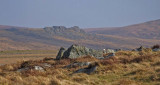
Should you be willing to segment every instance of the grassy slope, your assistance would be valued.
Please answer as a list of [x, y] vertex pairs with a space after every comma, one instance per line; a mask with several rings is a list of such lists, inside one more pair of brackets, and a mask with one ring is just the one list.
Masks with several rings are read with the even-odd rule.
[[[105, 30], [104, 28], [101, 30], [96, 29], [95, 33], [100, 33], [98, 34], [94, 34], [86, 33], [82, 30], [77, 28], [75, 29], [70, 28], [68, 29], [61, 29], [53, 30], [52, 27], [48, 27], [52, 29], [50, 29], [46, 30], [41, 28], [37, 29], [31, 28], [15, 27], [9, 26], [0, 26], [0, 50], [48, 50], [57, 49], [62, 46], [64, 47], [68, 47], [73, 44], [79, 44], [84, 45], [90, 48], [98, 49], [111, 48], [120, 48], [131, 49], [141, 46], [139, 45], [150, 46], [155, 44], [159, 44], [160, 41], [159, 40], [160, 34], [159, 36], [160, 28], [159, 30], [160, 26], [160, 20], [155, 20], [157, 21], [153, 21], [135, 25], [129, 26], [122, 28], [114, 28]], [[94, 33], [94, 29], [89, 31], [93, 31]]]
[[[120, 51], [115, 55], [117, 56], [108, 59], [102, 60], [98, 60], [92, 57], [87, 57], [71, 60], [65, 59], [60, 61], [52, 60], [43, 60], [29, 61], [28, 66], [36, 65], [39, 63], [48, 63], [52, 64], [52, 68], [47, 68], [46, 71], [42, 72], [32, 70], [30, 71], [20, 73], [15, 71], [22, 63], [27, 61], [18, 62], [15, 64], [10, 64], [3, 66], [0, 67], [1, 71], [0, 76], [0, 84], [12, 85], [15, 84], [20, 84], [29, 85], [27, 84], [43, 85], [47, 84], [48, 85], [79, 85], [83, 84], [92, 85], [159, 85], [160, 83], [160, 66], [159, 68], [160, 62], [160, 52], [152, 52], [151, 49], [145, 49], [145, 50], [141, 52], [129, 51]], [[73, 62], [83, 62], [86, 61], [98, 62], [100, 66], [98, 68], [96, 72], [90, 75], [88, 75], [84, 73], [75, 74], [71, 76], [69, 74], [76, 70], [80, 68], [81, 67], [77, 67], [69, 69], [61, 68], [64, 66], [69, 64]]]
[[160, 33], [159, 35], [160, 31], [160, 20], [153, 20], [155, 21], [151, 21], [139, 24], [132, 25], [123, 27], [112, 28], [108, 28], [104, 29], [106, 28], [101, 28], [98, 30], [97, 28], [93, 29], [86, 29], [87, 32], [102, 34], [113, 35], [115, 35], [127, 37], [134, 37], [142, 39], [160, 39]]
[[1, 29], [0, 32], [0, 50], [48, 50], [57, 49], [62, 46], [67, 47], [71, 45], [72, 44], [81, 44], [91, 48], [99, 49], [108, 48], [134, 48], [139, 46], [140, 45], [150, 46], [151, 45], [156, 44], [160, 41], [158, 40], [148, 39], [130, 38], [117, 36], [109, 35], [98, 34], [94, 35], [92, 34], [88, 34], [69, 32], [65, 34], [61, 33], [58, 35], [51, 35], [46, 32], [42, 29], [11, 29], [5, 30], [7, 29]]

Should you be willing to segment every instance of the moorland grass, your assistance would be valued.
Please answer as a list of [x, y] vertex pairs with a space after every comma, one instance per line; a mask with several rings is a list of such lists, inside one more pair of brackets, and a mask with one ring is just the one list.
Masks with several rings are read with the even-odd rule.
[[[149, 48], [144, 50], [140, 52], [134, 51], [121, 51], [117, 52], [115, 57], [107, 58], [109, 59], [99, 60], [93, 57], [89, 56], [84, 57], [75, 59], [70, 59], [54, 60], [54, 58], [45, 58], [41, 60], [37, 60], [23, 61], [12, 64], [8, 64], [3, 66], [0, 66], [0, 84], [5, 85], [34, 85], [159, 85], [160, 83], [160, 52], [152, 52]], [[80, 73], [72, 75], [70, 75], [70, 74], [78, 69], [84, 67], [64, 68], [63, 67], [74, 62], [89, 62], [96, 62], [100, 64], [97, 70], [93, 73], [89, 75], [84, 73]], [[29, 70], [24, 72], [17, 72], [16, 70], [21, 67], [24, 66], [29, 67], [34, 65], [38, 65], [41, 63], [48, 63], [52, 65], [52, 67], [48, 68], [44, 71]]]

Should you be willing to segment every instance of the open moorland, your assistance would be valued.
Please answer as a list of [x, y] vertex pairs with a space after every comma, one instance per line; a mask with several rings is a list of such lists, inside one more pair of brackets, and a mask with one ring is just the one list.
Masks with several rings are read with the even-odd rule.
[[9, 51], [0, 51], [0, 65], [14, 63], [18, 61], [28, 60], [43, 59], [45, 57], [55, 57], [57, 52], [57, 50], [11, 50]]
[[[48, 56], [48, 57], [38, 60], [25, 60], [13, 63], [0, 66], [0, 84], [3, 85], [56, 85], [159, 85], [160, 83], [160, 51], [155, 52], [150, 48], [146, 48], [140, 51], [119, 51], [115, 53], [115, 56], [103, 59], [98, 59], [92, 56], [84, 56], [79, 58], [71, 59], [63, 59], [57, 60], [53, 57], [49, 57], [51, 55], [45, 55]], [[96, 65], [98, 67], [97, 68], [94, 72], [90, 73], [83, 72], [79, 72], [81, 68], [83, 68], [88, 69]], [[81, 62], [90, 62], [92, 63], [88, 66], [76, 66], [72, 65], [68, 67], [67, 66], [73, 63], [79, 63]], [[16, 52], [12, 52], [8, 51], [8, 53], [12, 53], [14, 54]], [[108, 53], [107, 52], [104, 56], [108, 55]], [[0, 52], [5, 55], [5, 51], [4, 53]], [[37, 66], [42, 66], [40, 67], [35, 67]]]

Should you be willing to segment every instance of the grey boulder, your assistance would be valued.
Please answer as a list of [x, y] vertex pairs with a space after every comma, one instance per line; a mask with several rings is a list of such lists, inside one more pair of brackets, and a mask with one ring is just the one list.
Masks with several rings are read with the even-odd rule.
[[[101, 51], [96, 50], [88, 48], [83, 46], [77, 45], [73, 45], [67, 49], [63, 54], [63, 51], [65, 50], [61, 51], [63, 50], [61, 48], [60, 50], [56, 58], [56, 59], [67, 58], [73, 59], [85, 56], [90, 55], [91, 56], [98, 57], [102, 57], [103, 56], [103, 52]], [[62, 57], [62, 53], [63, 55]]]
[[112, 49], [108, 49], [107, 48], [106, 53], [115, 53], [116, 51]]
[[64, 51], [65, 53], [65, 48], [61, 47], [56, 57], [57, 60], [60, 60], [62, 58]]

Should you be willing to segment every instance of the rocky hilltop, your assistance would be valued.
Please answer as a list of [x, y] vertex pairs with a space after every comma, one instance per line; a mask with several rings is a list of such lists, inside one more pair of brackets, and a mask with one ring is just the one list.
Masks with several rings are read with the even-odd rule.
[[0, 50], [48, 50], [57, 49], [60, 47], [68, 47], [73, 44], [79, 44], [85, 46], [89, 48], [99, 49], [110, 48], [114, 48], [120, 49], [118, 48], [125, 49], [132, 49], [136, 47], [138, 47], [142, 45], [150, 47], [151, 46], [155, 44], [159, 44], [160, 41], [159, 36], [159, 26], [158, 19], [157, 21], [153, 21], [144, 23], [137, 25], [128, 26], [122, 29], [116, 29], [116, 28], [109, 30], [100, 30], [100, 32], [99, 33], [97, 29], [96, 32], [85, 32], [84, 29], [80, 29], [80, 28], [76, 26], [67, 28], [68, 27], [60, 26], [56, 26], [41, 28], [29, 28], [10, 26], [4, 26], [0, 25], [0, 41], [1, 47], [0, 45]]
[[83, 30], [78, 27], [79, 26], [75, 26], [68, 28], [67, 28], [64, 26], [55, 26], [51, 27], [45, 27], [44, 30], [48, 33], [53, 36], [59, 36], [68, 38], [73, 39], [81, 39], [85, 38], [86, 35], [87, 37], [87, 33]]

